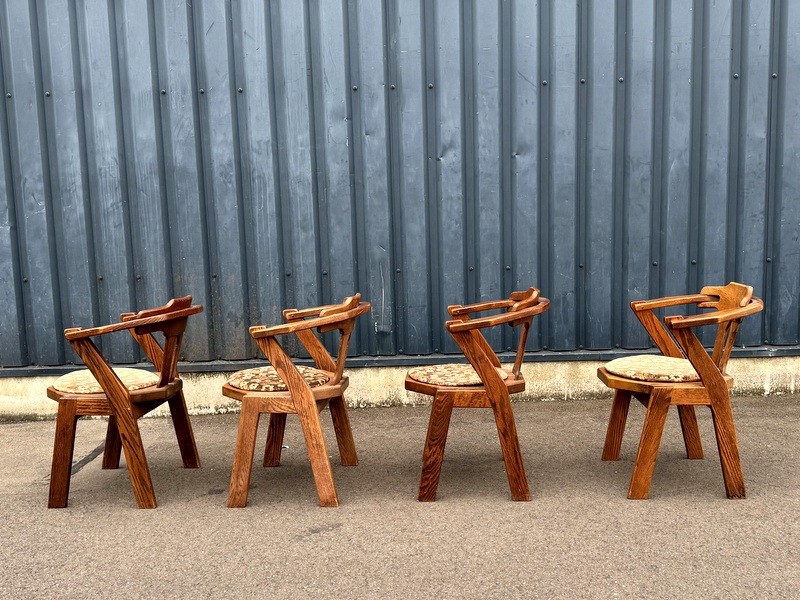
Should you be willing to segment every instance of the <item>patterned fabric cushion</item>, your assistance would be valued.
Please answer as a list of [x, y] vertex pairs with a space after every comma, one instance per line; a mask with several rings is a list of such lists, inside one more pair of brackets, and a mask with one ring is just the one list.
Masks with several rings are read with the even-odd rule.
[[609, 362], [605, 365], [606, 370], [613, 374], [631, 379], [655, 382], [685, 382], [700, 381], [699, 376], [688, 359], [669, 357], [658, 355], [636, 355], [616, 359]]
[[[285, 391], [288, 389], [273, 366], [248, 369], [236, 372], [228, 379], [228, 384], [235, 388], [247, 391], [272, 392], [277, 391]], [[296, 367], [310, 387], [324, 386], [329, 380], [329, 375], [325, 372], [315, 368], [300, 365]]]
[[[438, 386], [447, 386], [451, 387], [464, 386], [473, 386], [482, 385], [482, 381], [472, 366], [468, 364], [445, 364], [443, 365], [434, 365], [415, 368], [408, 372], [409, 377], [420, 382]], [[508, 376], [508, 372], [503, 369], [497, 369], [498, 374], [505, 380]]]
[[[53, 385], [56, 390], [67, 393], [78, 394], [89, 394], [104, 393], [101, 387], [88, 368], [71, 372], [58, 378]], [[114, 368], [113, 370], [127, 388], [132, 391], [156, 385], [159, 380], [159, 374], [136, 368]]]

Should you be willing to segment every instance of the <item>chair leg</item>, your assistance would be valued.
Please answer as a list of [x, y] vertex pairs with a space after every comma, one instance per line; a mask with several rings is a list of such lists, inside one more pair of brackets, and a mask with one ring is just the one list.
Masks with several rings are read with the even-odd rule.
[[284, 413], [271, 413], [263, 462], [263, 467], [276, 467], [280, 465], [281, 456], [287, 415]]
[[175, 431], [184, 468], [200, 468], [200, 462], [193, 432], [184, 396], [182, 390], [168, 401], [173, 425]]
[[123, 450], [136, 502], [139, 508], [156, 508], [157, 504], [151, 476], [145, 454], [138, 423], [131, 412], [122, 416], [117, 414], [116, 419]]
[[515, 424], [514, 416], [509, 397], [505, 395], [492, 404], [508, 480], [513, 501], [529, 501], [531, 498]]
[[75, 401], [60, 401], [59, 403], [54, 443], [53, 457], [49, 490], [48, 508], [63, 508], [67, 506], [69, 492], [77, 419]]
[[445, 448], [454, 401], [454, 395], [447, 393], [437, 393], [433, 400], [422, 461], [422, 471], [418, 494], [418, 501], [435, 501], [441, 472]]
[[329, 405], [342, 465], [349, 466], [358, 466], [358, 459], [346, 405], [343, 396], [330, 399]]
[[115, 469], [119, 468], [122, 448], [121, 440], [117, 425], [116, 418], [113, 414], [109, 416], [102, 464], [102, 469]]
[[703, 459], [703, 449], [696, 417], [695, 408], [693, 405], [678, 405], [678, 411], [688, 460], [689, 459]]
[[730, 400], [726, 390], [724, 398], [712, 399], [711, 410], [726, 491], [728, 498], [746, 498], [746, 493], [740, 459], [737, 439]]
[[227, 504], [228, 508], [241, 508], [247, 505], [252, 467], [258, 425], [260, 414], [256, 406], [252, 405], [248, 401], [243, 401], [237, 431], [237, 437], [232, 466], [228, 500]]
[[339, 505], [338, 498], [333, 479], [333, 474], [324, 440], [319, 414], [317, 410], [317, 405], [310, 392], [299, 394], [295, 396], [295, 404], [302, 429], [316, 487], [320, 506], [327, 507], [335, 507]]
[[631, 399], [631, 393], [627, 391], [617, 389], [615, 393], [608, 425], [606, 437], [602, 457], [602, 461], [615, 461], [619, 459], [624, 431]]
[[670, 391], [656, 389], [651, 395], [645, 418], [639, 446], [628, 494], [628, 499], [647, 499], [665, 422], [670, 403]]

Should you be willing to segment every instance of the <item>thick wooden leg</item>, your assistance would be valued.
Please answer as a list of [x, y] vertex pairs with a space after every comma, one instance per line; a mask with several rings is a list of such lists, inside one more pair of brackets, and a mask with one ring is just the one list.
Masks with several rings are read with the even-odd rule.
[[509, 396], [505, 396], [495, 400], [492, 404], [511, 494], [514, 501], [529, 501], [531, 497], [526, 476], [513, 413]]
[[669, 391], [657, 389], [652, 393], [645, 418], [635, 464], [628, 493], [628, 499], [647, 499], [665, 422], [670, 403]]
[[54, 441], [53, 457], [49, 490], [48, 508], [63, 508], [67, 506], [69, 492], [77, 418], [75, 401], [59, 401], [58, 413]]
[[200, 468], [200, 462], [191, 424], [182, 389], [173, 397], [168, 402], [174, 429], [175, 431], [184, 468]]
[[233, 460], [227, 507], [232, 508], [242, 508], [247, 504], [258, 423], [260, 415], [256, 407], [243, 400], [237, 432], [237, 440]]
[[102, 469], [115, 469], [119, 468], [122, 446], [118, 428], [116, 418], [113, 414], [109, 416], [102, 465]]
[[712, 398], [711, 409], [726, 491], [728, 498], [746, 498], [746, 493], [739, 453], [738, 444], [730, 401], [726, 390], [726, 396], [720, 399]]
[[135, 499], [139, 508], [155, 508], [157, 504], [148, 464], [146, 458], [138, 424], [131, 412], [123, 416], [117, 414], [117, 422], [123, 450]]
[[619, 459], [624, 431], [631, 399], [631, 393], [624, 390], [616, 390], [613, 402], [602, 456], [602, 460], [607, 461], [615, 461]]
[[310, 391], [304, 390], [303, 394], [295, 397], [295, 403], [303, 433], [319, 499], [319, 505], [325, 507], [335, 507], [339, 505], [338, 498], [334, 483], [330, 460], [326, 448], [319, 415], [316, 404]]
[[263, 462], [263, 467], [276, 467], [280, 465], [280, 461], [284, 436], [287, 415], [284, 413], [271, 413]]
[[354, 441], [346, 405], [343, 396], [330, 399], [329, 406], [331, 414], [340, 455], [341, 464], [347, 466], [354, 466], [358, 465], [358, 460]]
[[690, 459], [703, 459], [703, 451], [695, 411], [694, 405], [679, 405], [678, 410], [687, 456]]
[[440, 478], [448, 431], [454, 402], [453, 394], [441, 393], [435, 396], [432, 404], [422, 462], [422, 471], [418, 494], [418, 501], [435, 501]]

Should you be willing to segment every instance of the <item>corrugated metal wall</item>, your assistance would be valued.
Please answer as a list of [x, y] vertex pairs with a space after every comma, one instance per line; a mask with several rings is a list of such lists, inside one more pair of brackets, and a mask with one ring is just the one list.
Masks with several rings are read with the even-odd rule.
[[[73, 2], [1, 0], [0, 10], [0, 254], [0, 365], [58, 365], [74, 359], [59, 333], [65, 326], [110, 323], [123, 311], [155, 305], [174, 295], [191, 293], [207, 310], [192, 323], [185, 345], [186, 360], [245, 359], [256, 355], [246, 326], [278, 321], [281, 307], [324, 303], [358, 290], [373, 303], [372, 321], [360, 323], [357, 352], [373, 356], [449, 352], [456, 349], [443, 333], [446, 304], [498, 297], [536, 283], [553, 302], [529, 347], [556, 350], [638, 348], [649, 342], [626, 304], [633, 299], [697, 290], [704, 282], [750, 282], [767, 303], [765, 314], [750, 319], [739, 340], [750, 345], [798, 345], [800, 268], [800, 3], [787, 0], [605, 0], [571, 2], [523, 0], [294, 0], [270, 1], [77, 0]], [[126, 362], [138, 357], [124, 337], [109, 348], [114, 361]]]

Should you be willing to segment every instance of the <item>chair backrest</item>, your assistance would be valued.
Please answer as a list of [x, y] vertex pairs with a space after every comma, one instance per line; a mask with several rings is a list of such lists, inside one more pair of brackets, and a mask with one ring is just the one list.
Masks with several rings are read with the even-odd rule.
[[[504, 324], [514, 327], [521, 326], [512, 373], [517, 378], [521, 378], [521, 367], [528, 335], [533, 317], [547, 311], [551, 301], [540, 296], [540, 290], [531, 286], [528, 290], [512, 292], [508, 299], [478, 303], [466, 306], [454, 305], [448, 307], [448, 311], [455, 320], [448, 321], [445, 326], [474, 368], [483, 376], [475, 363], [483, 363], [486, 371], [485, 366], [500, 367], [500, 361], [480, 330]], [[471, 319], [470, 314], [492, 310], [503, 310], [499, 314]]]
[[[86, 329], [80, 328], [70, 328], [65, 330], [65, 336], [71, 343], [77, 353], [105, 389], [107, 384], [127, 395], [127, 391], [90, 338], [127, 330], [137, 342], [159, 373], [158, 387], [166, 386], [178, 377], [177, 362], [179, 357], [182, 338], [188, 317], [203, 310], [202, 306], [191, 304], [191, 296], [173, 299], [163, 306], [144, 310], [137, 313], [123, 313], [120, 318], [120, 322], [104, 326]], [[152, 334], [160, 331], [164, 336], [163, 348]]]
[[[371, 310], [370, 302], [362, 302], [360, 292], [346, 298], [341, 303], [302, 309], [287, 309], [282, 312], [287, 324], [269, 327], [255, 326], [250, 328], [251, 335], [276, 369], [280, 370], [276, 362], [286, 363], [289, 359], [275, 339], [276, 336], [294, 334], [309, 353], [319, 369], [334, 373], [329, 383], [336, 384], [341, 380], [345, 365], [349, 343], [357, 318]], [[319, 336], [315, 334], [314, 329], [320, 335], [337, 329], [340, 333], [339, 345], [336, 360], [330, 355]]]
[[[710, 308], [715, 310], [690, 316], [677, 315], [665, 317], [665, 322], [671, 333], [678, 342], [684, 354], [693, 364], [698, 373], [701, 365], [708, 366], [701, 354], [707, 357], [721, 374], [725, 373], [740, 325], [744, 317], [763, 311], [763, 302], [758, 298], [753, 296], [753, 287], [732, 281], [727, 286], [707, 286], [701, 289], [701, 295], [706, 297], [696, 303], [699, 308]], [[713, 350], [709, 357], [696, 335], [692, 332], [692, 328], [713, 325], [718, 327]]]

